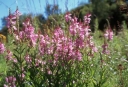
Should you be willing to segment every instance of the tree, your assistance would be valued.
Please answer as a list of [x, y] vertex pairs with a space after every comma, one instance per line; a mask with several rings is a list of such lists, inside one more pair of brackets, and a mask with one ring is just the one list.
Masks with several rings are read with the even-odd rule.
[[45, 12], [47, 17], [54, 14], [58, 14], [62, 12], [61, 11], [59, 8], [59, 5], [56, 4], [52, 5], [48, 3], [46, 3]]
[[5, 18], [7, 17], [2, 17], [4, 18], [1, 18], [2, 23], [2, 27], [5, 26], [6, 26], [6, 22]]

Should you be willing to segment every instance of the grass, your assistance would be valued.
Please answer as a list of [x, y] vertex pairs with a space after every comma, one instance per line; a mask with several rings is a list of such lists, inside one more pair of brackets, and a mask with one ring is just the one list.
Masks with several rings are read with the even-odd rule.
[[6, 76], [7, 67], [6, 62], [4, 58], [4, 56], [0, 55], [0, 86], [3, 86], [4, 80], [4, 79]]

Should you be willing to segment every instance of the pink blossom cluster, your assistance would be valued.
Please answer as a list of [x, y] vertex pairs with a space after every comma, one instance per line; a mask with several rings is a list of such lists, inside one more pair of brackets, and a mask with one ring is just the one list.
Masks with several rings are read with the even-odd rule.
[[35, 63], [36, 68], [37, 67], [40, 65], [45, 65], [47, 63], [41, 59], [37, 58], [35, 60], [36, 65]]
[[16, 16], [12, 14], [8, 14], [10, 15], [6, 18], [7, 24], [7, 28], [9, 29], [14, 28], [12, 29], [17, 30], [16, 26], [15, 28], [16, 20]]
[[102, 53], [105, 54], [109, 54], [110, 52], [108, 49], [108, 44], [106, 43], [105, 42], [102, 46], [103, 49]]
[[7, 61], [11, 61], [15, 63], [17, 63], [17, 59], [15, 58], [13, 58], [13, 53], [9, 50], [7, 50], [7, 52], [6, 57], [5, 57]]
[[15, 83], [16, 85], [15, 81], [16, 83], [16, 78], [13, 76], [9, 76], [7, 77], [6, 78], [6, 83], [8, 84], [4, 84], [4, 87], [16, 87]]
[[[65, 16], [65, 20], [68, 22], [70, 22], [69, 29], [69, 34], [71, 35], [67, 35], [61, 27], [57, 27], [54, 31], [52, 37], [50, 37], [47, 35], [40, 35], [39, 47], [39, 51], [42, 56], [47, 55], [53, 55], [55, 61], [60, 60], [76, 60], [81, 61], [82, 59], [82, 54], [81, 49], [90, 49], [90, 50], [88, 54], [90, 53], [91, 57], [93, 54], [93, 53], [97, 52], [97, 49], [93, 41], [93, 39], [91, 35], [90, 34], [91, 29], [89, 29], [89, 25], [86, 23], [90, 23], [90, 19], [88, 18], [92, 15], [88, 16], [90, 15], [85, 16], [85, 21], [84, 23], [78, 22], [77, 18], [75, 17], [72, 18], [70, 13], [67, 13]], [[91, 50], [91, 53], [90, 52]]]
[[[112, 28], [110, 28], [106, 30], [104, 35], [105, 39], [107, 39], [109, 41], [113, 39], [113, 35], [114, 35], [112, 30], [110, 29]], [[103, 42], [105, 43], [102, 45], [103, 50], [102, 51], [103, 54], [110, 54], [110, 51], [108, 50], [108, 46], [107, 42]]]
[[17, 19], [21, 14], [18, 10], [19, 9], [17, 9], [14, 14], [8, 14], [10, 15], [6, 18], [7, 22], [7, 26], [9, 30], [10, 28], [12, 32], [13, 30], [13, 34], [15, 38], [17, 41], [21, 41], [26, 39], [29, 43], [30, 46], [35, 46], [36, 44], [36, 40], [37, 42], [38, 35], [34, 33], [34, 28], [31, 23], [29, 18], [26, 19], [24, 23], [23, 21], [23, 29], [22, 27], [21, 31], [17, 30], [17, 27], [19, 26], [16, 25]]
[[0, 54], [3, 54], [5, 50], [5, 48], [4, 44], [0, 42]]
[[84, 16], [84, 22], [87, 24], [89, 24], [91, 20], [90, 16], [91, 18], [91, 14], [86, 14], [88, 15]]
[[67, 22], [71, 20], [71, 16], [72, 14], [68, 12], [67, 12], [65, 16], [66, 23]]
[[108, 41], [109, 39], [109, 41], [113, 39], [113, 35], [114, 35], [112, 30], [111, 29], [107, 29], [105, 32], [104, 36]]
[[11, 12], [7, 18], [6, 17], [7, 24], [7, 28], [10, 29], [12, 30], [10, 31], [17, 30], [16, 23], [17, 23], [17, 19], [21, 14], [18, 10], [18, 8], [12, 15]]
[[22, 30], [22, 31], [19, 32], [19, 37], [21, 40], [25, 38], [26, 39], [29, 41], [30, 46], [34, 46], [35, 47], [37, 41], [38, 35], [34, 33], [34, 29], [35, 29], [30, 22], [30, 19], [26, 19], [26, 20], [27, 21], [23, 22], [23, 26], [24, 26]]
[[93, 41], [92, 42], [93, 38], [92, 36], [89, 36], [86, 42], [86, 48], [87, 46], [90, 50], [91, 51], [87, 54], [90, 56], [93, 56], [94, 53], [98, 52], [98, 50]]
[[31, 64], [32, 60], [30, 56], [31, 55], [26, 55], [25, 58], [25, 60], [27, 64]]
[[21, 67], [21, 72], [18, 76], [19, 79], [20, 77], [20, 81], [22, 81], [26, 78], [25, 77], [26, 72], [23, 67]]
[[76, 49], [75, 46], [74, 42], [64, 34], [64, 31], [59, 27], [60, 28], [56, 28], [54, 31], [54, 33], [51, 39], [48, 35], [41, 36], [41, 39], [39, 43], [39, 50], [41, 55], [52, 55], [54, 56], [54, 60], [56, 60], [56, 61], [61, 59], [62, 60], [72, 60], [70, 59], [76, 60], [80, 60], [82, 59], [82, 55], [79, 50]]
[[70, 20], [71, 22], [69, 28], [69, 29], [71, 36], [75, 37], [75, 46], [76, 44], [77, 48], [81, 48], [79, 49], [86, 47], [90, 49], [92, 49], [93, 53], [98, 51], [97, 50], [97, 49], [94, 43], [92, 38], [94, 37], [90, 35], [91, 30], [89, 24], [91, 20], [91, 18], [90, 20], [91, 14], [88, 14], [84, 16], [84, 23], [79, 22], [76, 17], [72, 18], [71, 17], [69, 13], [65, 15], [69, 15], [65, 17], [67, 18], [66, 19]]
[[54, 31], [54, 34], [52, 38], [52, 43], [55, 44], [56, 49], [54, 55], [55, 58], [58, 59], [60, 58], [64, 60], [69, 60], [71, 59], [76, 60], [80, 60], [78, 61], [82, 60], [82, 56], [81, 52], [77, 49], [76, 48], [75, 41], [74, 41], [69, 37], [65, 35], [64, 31], [60, 28], [56, 28]]
[[21, 31], [18, 32], [20, 33], [15, 33], [14, 36], [17, 41], [28, 41], [29, 42], [29, 46], [35, 47], [38, 36], [38, 35], [34, 33], [34, 28], [30, 22], [30, 19], [26, 19], [24, 23], [23, 21], [23, 27]]

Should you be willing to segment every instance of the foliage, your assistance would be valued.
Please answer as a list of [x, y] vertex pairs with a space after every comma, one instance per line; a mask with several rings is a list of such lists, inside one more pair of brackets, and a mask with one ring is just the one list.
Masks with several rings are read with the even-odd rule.
[[90, 25], [93, 32], [95, 29], [94, 25], [96, 19], [97, 20], [98, 18], [98, 22], [99, 28], [97, 29], [104, 30], [108, 25], [108, 21], [107, 23], [106, 19], [109, 21], [110, 25], [113, 30], [115, 29], [117, 31], [117, 35], [119, 30], [120, 31], [122, 28], [123, 21], [125, 21], [127, 24], [128, 19], [127, 21], [128, 18], [127, 13], [128, 9], [127, 2], [124, 0], [114, 0], [116, 1], [112, 0], [91, 0], [89, 1], [90, 3], [85, 4], [72, 10], [71, 12], [78, 17], [79, 20], [83, 21], [84, 14], [87, 13], [91, 13], [92, 15], [91, 20], [92, 18], [92, 20]]
[[61, 10], [59, 9], [59, 5], [56, 4], [52, 5], [48, 3], [46, 5], [45, 11], [47, 16], [48, 16], [61, 13]]

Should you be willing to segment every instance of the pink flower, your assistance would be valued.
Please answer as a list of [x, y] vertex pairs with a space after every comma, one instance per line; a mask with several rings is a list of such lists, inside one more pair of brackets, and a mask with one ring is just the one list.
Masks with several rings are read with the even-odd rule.
[[78, 38], [77, 37], [76, 42], [75, 44], [77, 48], [81, 48], [84, 47], [84, 40], [80, 38]]
[[17, 9], [14, 14], [14, 15], [19, 17], [19, 16], [23, 15], [18, 11], [20, 10]]
[[54, 46], [52, 44], [48, 49], [47, 55], [48, 54], [53, 54], [54, 52]]
[[94, 54], [94, 53], [98, 52], [98, 50], [93, 41], [92, 42], [93, 37], [92, 36], [88, 36], [87, 40], [86, 41], [86, 47], [90, 49], [89, 56], [93, 56]]
[[19, 38], [21, 39], [25, 38], [25, 32], [24, 31], [20, 31], [19, 34]]
[[77, 34], [77, 30], [78, 26], [77, 25], [72, 23], [70, 26], [70, 29], [69, 27], [70, 31], [69, 29], [70, 33], [73, 35], [76, 35]]
[[13, 53], [11, 51], [7, 50], [6, 60], [9, 61], [13, 61], [11, 62], [17, 63], [17, 59], [15, 58], [13, 58]]
[[91, 20], [90, 16], [91, 18], [91, 14], [86, 14], [88, 15], [84, 16], [84, 22], [87, 24], [89, 24]]
[[34, 27], [31, 25], [27, 25], [29, 26], [25, 27], [25, 31], [24, 31], [27, 37], [28, 37], [32, 34], [34, 33]]
[[25, 77], [25, 74], [22, 72], [23, 73], [19, 75], [19, 76], [22, 81]]
[[54, 32], [54, 36], [57, 40], [57, 38], [61, 38], [65, 35], [64, 34], [63, 30], [59, 27], [55, 29]]
[[30, 45], [34, 47], [35, 47], [35, 46], [37, 42], [38, 35], [37, 34], [33, 34], [31, 35], [30, 36]]
[[25, 56], [25, 60], [27, 63], [31, 63], [32, 61], [31, 57], [28, 55]]
[[[7, 24], [7, 28], [9, 28], [10, 30], [11, 26], [14, 26], [16, 23], [16, 16], [12, 14], [11, 14], [6, 18]], [[14, 29], [16, 29], [15, 26]]]
[[89, 37], [91, 30], [89, 26], [86, 26], [84, 30], [85, 32], [85, 36], [88, 37]]
[[48, 46], [50, 43], [49, 37], [47, 35], [45, 36], [42, 35], [40, 38], [41, 39], [39, 43], [39, 51], [41, 55], [47, 54], [48, 52]]
[[11, 83], [16, 81], [16, 78], [13, 76], [8, 76], [10, 77], [6, 77], [6, 81], [7, 83]]
[[8, 14], [10, 15], [6, 18], [7, 24], [7, 28], [10, 29], [17, 30], [16, 26], [14, 25], [16, 25], [16, 21], [17, 17], [18, 17], [22, 14], [17, 10], [19, 9], [17, 9], [14, 14]]
[[5, 19], [8, 21], [17, 19], [16, 18], [16, 16], [12, 14], [8, 14], [10, 15]]
[[0, 54], [4, 53], [5, 49], [4, 44], [3, 45], [0, 41]]
[[71, 14], [70, 13], [66, 13], [65, 18], [66, 22], [67, 22], [71, 20]]
[[92, 48], [92, 52], [98, 52], [98, 51], [97, 47], [93, 46]]
[[23, 28], [25, 35], [28, 37], [26, 38], [30, 38], [30, 35], [34, 34], [34, 28], [30, 22], [30, 19], [26, 19], [24, 23], [23, 21], [24, 30]]
[[109, 54], [110, 52], [108, 49], [108, 44], [104, 43], [106, 44], [102, 45], [103, 50], [102, 53], [105, 54]]
[[112, 40], [113, 39], [113, 35], [114, 35], [112, 30], [111, 29], [107, 29], [105, 32], [104, 37], [105, 35], [105, 38], [109, 39], [107, 40]]
[[70, 50], [68, 54], [67, 60], [68, 60], [81, 61], [82, 59], [82, 55], [80, 51], [76, 49], [74, 50]]
[[8, 76], [10, 77], [6, 77], [6, 84], [4, 84], [4, 87], [17, 87], [15, 86], [16, 78], [13, 76]]
[[13, 58], [13, 62], [16, 63], [17, 63], [17, 59], [15, 58]]
[[71, 20], [72, 23], [78, 23], [78, 18], [77, 17], [73, 17]]
[[30, 19], [28, 17], [25, 21], [25, 22], [22, 23], [24, 27], [28, 27], [26, 26], [30, 25]]
[[12, 58], [13, 54], [11, 51], [7, 50], [7, 54], [6, 57], [7, 61], [10, 60], [14, 59]]
[[47, 69], [47, 74], [51, 75], [52, 73], [53, 72], [49, 69]]
[[36, 57], [35, 62], [36, 63], [35, 66], [39, 66], [41, 63], [41, 65], [45, 65], [46, 63], [47, 62], [40, 60], [42, 59], [37, 59]]
[[76, 50], [78, 51], [76, 51], [74, 57], [76, 54], [77, 59], [75, 60], [81, 61], [82, 59], [82, 53], [81, 55], [80, 51]]
[[17, 41], [20, 40], [19, 36], [16, 34], [14, 34], [14, 36]]

